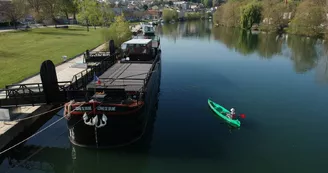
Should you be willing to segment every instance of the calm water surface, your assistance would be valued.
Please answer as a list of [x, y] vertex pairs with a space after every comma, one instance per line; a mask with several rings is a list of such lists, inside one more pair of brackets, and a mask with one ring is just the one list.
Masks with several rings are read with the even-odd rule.
[[[287, 36], [277, 37], [273, 35], [245, 33], [237, 29], [225, 28], [212, 28], [210, 23], [195, 22], [165, 25], [157, 29], [161, 37], [162, 52], [162, 75], [158, 111], [153, 113], [155, 117], [144, 138], [138, 143], [130, 148], [119, 150], [89, 150], [71, 146], [67, 137], [66, 121], [62, 121], [21, 146], [16, 148], [3, 157], [0, 172], [33, 173], [45, 172], [68, 173], [113, 172], [132, 173], [184, 173], [216, 173], [220, 172], [231, 173], [243, 172], [262, 173], [325, 173], [328, 156], [328, 119], [327, 115], [328, 109], [326, 105], [328, 97], [328, 46], [317, 40], [294, 36]], [[226, 125], [216, 118], [207, 105], [208, 98], [228, 108], [234, 107], [238, 113], [246, 113], [246, 118], [241, 120], [242, 126], [240, 130], [235, 130], [230, 133]], [[40, 129], [57, 120], [60, 116], [55, 116], [44, 125]]]

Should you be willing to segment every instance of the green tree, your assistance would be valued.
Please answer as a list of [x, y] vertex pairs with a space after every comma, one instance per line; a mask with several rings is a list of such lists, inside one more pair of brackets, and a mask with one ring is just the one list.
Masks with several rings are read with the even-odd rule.
[[102, 24], [102, 25], [107, 27], [110, 26], [110, 25], [114, 20], [115, 15], [111, 7], [111, 4], [109, 3], [102, 3], [101, 8], [101, 14], [99, 20], [100, 20], [100, 24]]
[[103, 31], [103, 35], [106, 41], [110, 40], [114, 40], [115, 46], [119, 47], [123, 42], [131, 38], [132, 37], [132, 33], [129, 27], [130, 26], [129, 24], [125, 19], [124, 15], [123, 14], [120, 16], [115, 17], [115, 22], [111, 24], [111, 26]]
[[87, 31], [89, 31], [89, 26], [90, 24], [94, 26], [99, 25], [100, 23], [101, 17], [102, 19], [101, 7], [98, 2], [99, 1], [93, 0], [75, 0], [75, 3], [78, 4], [78, 9], [79, 11], [77, 16], [78, 20], [82, 21], [86, 24], [87, 28]]
[[73, 14], [73, 18], [76, 19], [77, 8], [77, 4], [74, 3], [74, 0], [61, 0], [60, 4], [61, 8], [62, 13], [63, 12], [67, 19], [69, 19], [69, 14]]
[[176, 20], [178, 17], [178, 13], [177, 11], [172, 9], [166, 9], [168, 8], [164, 9], [162, 13], [163, 13], [163, 20], [166, 22], [168, 22], [172, 20]]
[[296, 34], [304, 35], [309, 36], [320, 36], [324, 31], [324, 27], [320, 26], [322, 24], [326, 21], [325, 15], [325, 11], [324, 7], [320, 1], [320, 0], [316, 1], [312, 0], [304, 0], [297, 8], [297, 10], [294, 18], [291, 23], [289, 28], [289, 32]]
[[248, 4], [242, 7], [242, 11], [241, 18], [240, 23], [241, 21], [241, 27], [245, 29], [250, 29], [255, 23], [259, 24], [261, 20], [261, 14], [262, 8], [260, 4], [256, 2], [254, 2], [249, 4]]
[[197, 12], [187, 12], [185, 13], [185, 17], [187, 20], [191, 20], [200, 19], [202, 17], [201, 13]]

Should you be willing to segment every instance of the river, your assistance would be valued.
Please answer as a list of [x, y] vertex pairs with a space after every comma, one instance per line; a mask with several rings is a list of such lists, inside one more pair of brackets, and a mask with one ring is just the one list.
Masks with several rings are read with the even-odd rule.
[[[158, 110], [154, 114], [155, 118], [144, 138], [131, 148], [118, 150], [90, 150], [72, 146], [68, 139], [68, 133], [65, 120], [60, 122], [39, 135], [7, 153], [1, 160], [0, 172], [33, 173], [45, 172], [64, 173], [116, 172], [125, 173], [202, 173], [215, 173], [219, 172], [232, 173], [248, 172], [257, 173], [319, 173], [324, 172], [328, 157], [328, 108], [326, 104], [328, 99], [328, 46], [321, 40], [289, 35], [278, 36], [273, 34], [249, 33], [236, 29], [219, 27], [213, 29], [210, 22], [188, 22], [176, 24], [166, 24], [157, 28], [158, 33], [161, 37], [162, 55], [162, 74]], [[206, 104], [208, 98], [228, 108], [234, 107], [238, 113], [247, 115], [242, 121], [241, 129], [232, 131], [216, 117]], [[62, 115], [62, 111], [45, 123], [40, 130], [55, 121]]]

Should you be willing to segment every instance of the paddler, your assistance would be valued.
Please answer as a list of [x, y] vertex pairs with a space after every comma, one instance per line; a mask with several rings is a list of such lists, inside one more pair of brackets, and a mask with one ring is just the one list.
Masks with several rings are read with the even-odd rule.
[[227, 117], [231, 119], [233, 119], [235, 116], [235, 110], [236, 109], [232, 108], [230, 109], [230, 113], [227, 113]]

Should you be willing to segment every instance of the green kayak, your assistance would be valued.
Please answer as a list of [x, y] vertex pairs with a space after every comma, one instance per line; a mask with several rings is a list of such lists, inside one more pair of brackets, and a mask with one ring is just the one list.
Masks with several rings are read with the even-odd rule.
[[236, 120], [228, 118], [226, 115], [228, 113], [230, 113], [230, 111], [229, 111], [223, 107], [218, 104], [214, 102], [209, 99], [208, 98], [208, 103], [210, 107], [218, 116], [218, 117], [222, 118], [225, 122], [234, 127], [235, 127], [239, 128], [241, 124], [239, 120], [236, 119]]

